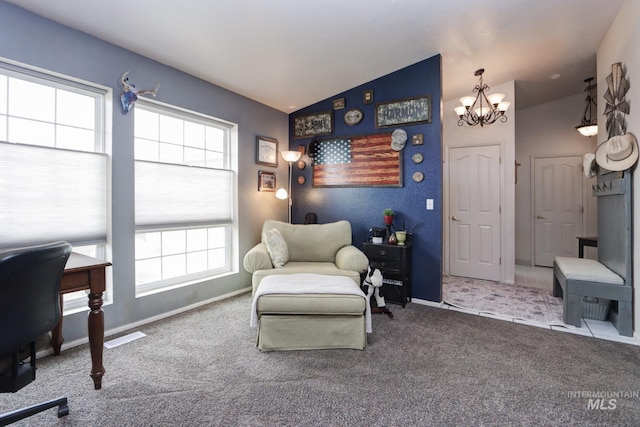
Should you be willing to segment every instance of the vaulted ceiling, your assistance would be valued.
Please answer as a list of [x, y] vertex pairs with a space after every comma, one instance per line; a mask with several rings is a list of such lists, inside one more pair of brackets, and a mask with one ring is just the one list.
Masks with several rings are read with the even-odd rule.
[[489, 86], [515, 80], [517, 108], [523, 108], [582, 92], [585, 78], [596, 74], [596, 51], [624, 0], [334, 0], [136, 0], [55, 0], [5, 0], [40, 15], [176, 68], [247, 97], [288, 113], [437, 54], [443, 57], [443, 99], [449, 100], [468, 94], [476, 83], [475, 69], [485, 68], [484, 80]]

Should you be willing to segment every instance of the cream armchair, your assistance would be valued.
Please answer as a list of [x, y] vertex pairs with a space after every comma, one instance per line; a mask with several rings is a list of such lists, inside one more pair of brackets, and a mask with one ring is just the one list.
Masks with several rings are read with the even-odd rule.
[[[350, 277], [359, 287], [360, 283], [360, 274], [366, 271], [368, 266], [368, 260], [362, 251], [352, 245], [352, 232], [350, 223], [344, 220], [325, 224], [291, 224], [279, 221], [267, 220], [263, 226], [260, 243], [255, 246], [245, 255], [243, 264], [246, 271], [252, 274], [252, 287], [254, 293], [263, 278], [270, 275], [280, 275], [300, 273], [311, 273]], [[267, 243], [267, 233], [276, 228], [285, 240], [288, 258], [282, 267], [275, 268]]]
[[370, 316], [366, 297], [360, 288], [360, 275], [368, 268], [368, 258], [352, 244], [351, 224], [347, 221], [339, 221], [334, 223], [301, 225], [269, 220], [263, 224], [261, 241], [247, 253], [244, 259], [244, 268], [252, 274], [253, 301], [251, 325], [258, 327], [257, 347], [262, 351], [340, 348], [363, 349], [366, 345], [366, 333], [370, 328]]

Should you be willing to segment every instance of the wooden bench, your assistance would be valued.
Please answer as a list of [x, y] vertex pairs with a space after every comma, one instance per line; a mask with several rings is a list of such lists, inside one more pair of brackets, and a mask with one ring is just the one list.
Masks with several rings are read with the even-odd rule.
[[594, 297], [617, 302], [617, 310], [612, 310], [612, 320], [621, 335], [632, 336], [632, 288], [625, 285], [624, 281], [620, 276], [597, 261], [588, 259], [564, 257], [556, 257], [554, 261], [554, 276], [553, 295], [563, 297], [563, 319], [566, 324], [581, 327], [581, 322], [584, 297]]
[[565, 323], [580, 327], [584, 298], [589, 297], [610, 300], [609, 318], [621, 336], [633, 336], [632, 237], [632, 196], [631, 187], [632, 173], [628, 170], [621, 172], [600, 173], [597, 178], [597, 184], [593, 185], [592, 192], [597, 199], [598, 207], [598, 260], [564, 257], [556, 257], [554, 261], [554, 273], [553, 296], [563, 296], [563, 315]]

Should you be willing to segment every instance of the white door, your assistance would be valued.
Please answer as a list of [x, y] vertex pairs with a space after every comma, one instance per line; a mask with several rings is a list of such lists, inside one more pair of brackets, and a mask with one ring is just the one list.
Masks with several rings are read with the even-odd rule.
[[501, 227], [500, 198], [500, 153], [499, 146], [484, 146], [479, 147], [452, 148], [449, 152], [449, 176], [450, 194], [449, 219], [449, 255], [451, 275], [498, 281], [501, 281], [500, 257]]
[[553, 267], [553, 259], [557, 256], [566, 256], [577, 257], [578, 251], [578, 244], [577, 237], [582, 235], [583, 227], [583, 194], [582, 157], [574, 157], [542, 158], [534, 158], [534, 244], [535, 248], [534, 263], [539, 266]]

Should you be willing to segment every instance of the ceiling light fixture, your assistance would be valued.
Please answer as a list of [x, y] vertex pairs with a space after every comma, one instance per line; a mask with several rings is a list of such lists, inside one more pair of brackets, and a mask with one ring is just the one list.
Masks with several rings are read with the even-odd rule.
[[455, 107], [455, 111], [459, 118], [458, 125], [461, 126], [465, 123], [471, 126], [475, 126], [479, 124], [482, 127], [493, 123], [498, 119], [503, 123], [507, 121], [507, 116], [504, 115], [511, 103], [503, 100], [506, 95], [499, 93], [488, 95], [489, 86], [483, 83], [482, 75], [485, 69], [480, 69], [475, 72], [475, 76], [479, 77], [479, 84], [472, 90], [477, 96], [466, 96], [460, 99], [462, 106]]
[[[592, 96], [592, 89], [596, 87], [596, 84], [591, 83], [594, 78], [590, 77], [583, 81], [587, 84], [584, 91], [588, 93], [586, 100], [586, 105], [583, 117], [580, 123], [576, 128], [582, 135], [590, 137], [598, 134], [597, 120], [593, 116], [593, 109], [597, 109], [596, 97]], [[586, 117], [588, 112], [588, 118]]]

